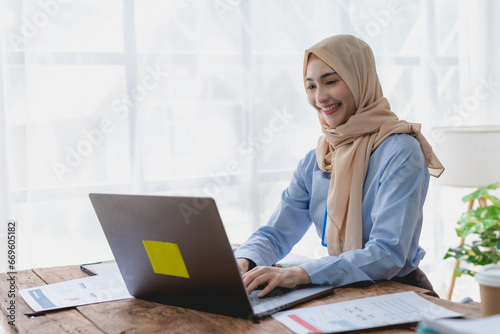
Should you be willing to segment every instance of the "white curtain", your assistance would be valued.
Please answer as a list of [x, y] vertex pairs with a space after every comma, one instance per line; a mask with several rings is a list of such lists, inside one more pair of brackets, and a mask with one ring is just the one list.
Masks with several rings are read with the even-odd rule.
[[[365, 39], [374, 50], [384, 91], [397, 115], [409, 121], [423, 123], [423, 131], [433, 143], [432, 126], [499, 122], [500, 118], [492, 109], [500, 99], [497, 90], [466, 117], [453, 109], [491, 74], [493, 82], [499, 77], [500, 69], [493, 64], [497, 24], [492, 14], [498, 6], [494, 1], [411, 1], [205, 0], [158, 1], [110, 0], [0, 0], [1, 47], [0, 52], [0, 146], [1, 227], [10, 219], [18, 221], [18, 269], [108, 260], [112, 256], [87, 196], [89, 192], [192, 195], [215, 196], [231, 243], [240, 243], [270, 216], [299, 159], [315, 146], [320, 131], [315, 113], [307, 104], [301, 79], [303, 50], [330, 34], [350, 33]], [[459, 214], [446, 189], [432, 184], [427, 201], [422, 246], [429, 252], [422, 266], [443, 296], [452, 263], [441, 260], [446, 248], [455, 245], [454, 224]], [[311, 231], [295, 251], [314, 257], [326, 254]], [[7, 227], [0, 231], [3, 244]], [[1, 259], [1, 271], [8, 270]], [[442, 216], [448, 209], [453, 216]]]

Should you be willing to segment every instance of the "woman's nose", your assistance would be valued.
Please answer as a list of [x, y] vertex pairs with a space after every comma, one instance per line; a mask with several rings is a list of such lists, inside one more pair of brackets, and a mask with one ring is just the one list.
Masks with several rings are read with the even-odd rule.
[[317, 91], [316, 100], [318, 104], [321, 104], [328, 100], [328, 96], [325, 90], [321, 88], [318, 88]]

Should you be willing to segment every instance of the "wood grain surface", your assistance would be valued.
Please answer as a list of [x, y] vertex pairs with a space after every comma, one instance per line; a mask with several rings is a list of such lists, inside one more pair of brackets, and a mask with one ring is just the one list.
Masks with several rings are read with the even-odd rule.
[[[240, 319], [150, 302], [139, 299], [130, 299], [87, 305], [69, 309], [48, 312], [33, 317], [24, 315], [33, 312], [17, 292], [15, 300], [16, 308], [15, 326], [9, 325], [7, 308], [10, 302], [8, 295], [10, 285], [8, 273], [1, 273], [0, 278], [0, 286], [1, 322], [7, 333], [229, 333], [293, 333], [271, 317], [255, 322], [248, 319]], [[407, 291], [413, 291], [436, 304], [464, 314], [469, 318], [476, 318], [480, 316], [480, 307], [479, 303], [460, 304], [430, 296], [427, 290], [389, 281], [367, 286], [350, 286], [336, 289], [332, 295], [303, 304], [297, 307], [316, 306], [360, 298]], [[17, 289], [21, 289], [59, 282], [88, 276], [77, 265], [51, 268], [39, 268], [17, 272], [15, 279]], [[365, 333], [414, 333], [415, 326], [395, 326], [393, 327], [361, 331]]]

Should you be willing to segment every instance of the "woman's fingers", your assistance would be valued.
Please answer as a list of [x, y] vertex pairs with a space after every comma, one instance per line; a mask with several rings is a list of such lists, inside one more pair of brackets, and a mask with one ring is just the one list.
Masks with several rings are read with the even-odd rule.
[[263, 297], [267, 295], [269, 293], [275, 288], [279, 286], [277, 280], [271, 280], [266, 286], [266, 287], [259, 292], [257, 296], [259, 297]]
[[295, 271], [291, 268], [281, 269], [283, 268], [265, 267], [257, 267], [243, 275], [243, 280], [246, 287], [247, 287], [248, 293], [250, 293], [259, 286], [266, 286], [258, 295], [259, 297], [263, 297], [277, 287], [281, 287], [292, 288], [301, 283], [296, 280], [296, 276], [292, 273]]
[[243, 275], [243, 279], [244, 283], [247, 288], [248, 292], [250, 293], [259, 286], [263, 285], [268, 284], [268, 280], [269, 278], [266, 272], [267, 267], [255, 267], [255, 268], [249, 271]]

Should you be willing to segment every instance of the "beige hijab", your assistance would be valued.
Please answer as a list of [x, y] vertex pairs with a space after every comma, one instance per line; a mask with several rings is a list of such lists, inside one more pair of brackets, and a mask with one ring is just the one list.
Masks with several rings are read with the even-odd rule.
[[329, 220], [327, 236], [328, 251], [330, 255], [337, 256], [346, 251], [362, 248], [362, 192], [370, 156], [375, 149], [390, 135], [396, 133], [409, 133], [419, 141], [431, 175], [439, 177], [444, 169], [429, 144], [420, 132], [421, 125], [400, 120], [390, 109], [389, 102], [383, 95], [376, 71], [373, 53], [368, 45], [354, 36], [346, 35], [338, 35], [323, 40], [305, 51], [304, 71], [305, 80], [309, 54], [314, 54], [336, 71], [350, 89], [356, 104], [356, 112], [347, 122], [335, 128], [330, 128], [323, 118], [322, 113], [318, 113], [324, 135], [320, 137], [316, 151], [317, 163], [321, 169], [332, 174], [327, 201], [327, 211]]

